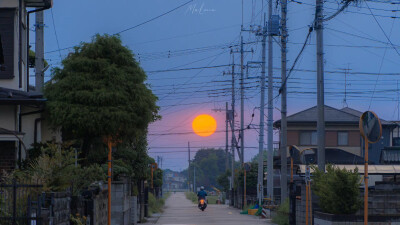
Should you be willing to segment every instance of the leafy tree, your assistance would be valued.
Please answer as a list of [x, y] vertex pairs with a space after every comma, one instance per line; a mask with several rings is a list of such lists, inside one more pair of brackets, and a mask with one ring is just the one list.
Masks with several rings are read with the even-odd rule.
[[[252, 161], [254, 162], [249, 162], [251, 169], [250, 167], [250, 171], [247, 171], [246, 174], [246, 190], [248, 195], [254, 195], [257, 193], [258, 177], [258, 162], [256, 162]], [[242, 188], [244, 181], [244, 172], [243, 170], [239, 170], [236, 175], [235, 183], [235, 187], [241, 186], [240, 187]]]
[[332, 165], [327, 165], [326, 173], [320, 170], [316, 167], [313, 167], [314, 171], [312, 184], [313, 190], [318, 197], [319, 195], [319, 205], [324, 212], [334, 214], [352, 214], [358, 211], [361, 205], [360, 194], [359, 190], [360, 178], [357, 167], [354, 171], [343, 169], [338, 168]]
[[[207, 149], [200, 149], [196, 154], [190, 168], [190, 175], [189, 180], [193, 181], [193, 170], [196, 166], [196, 186], [204, 186], [209, 189], [211, 189], [211, 186], [215, 186], [221, 188], [217, 181], [217, 177], [222, 174], [226, 172], [226, 155], [225, 151], [221, 149], [216, 149], [211, 148]], [[187, 169], [186, 171], [187, 175]]]
[[222, 187], [223, 191], [227, 192], [228, 191], [229, 191], [230, 184], [229, 179], [230, 175], [231, 177], [231, 172], [232, 171], [228, 170], [226, 172], [222, 174], [217, 177], [217, 182], [220, 187]]
[[[258, 160], [259, 153], [257, 153], [251, 160], [251, 162], [256, 162], [257, 163], [259, 159]], [[268, 152], [265, 150], [263, 152], [263, 160], [266, 161], [267, 161]]]
[[[35, 66], [35, 59], [36, 61], [35, 52], [33, 50], [29, 50], [29, 58], [28, 63], [29, 61], [29, 66], [30, 68], [34, 68]], [[48, 63], [45, 59], [44, 61], [44, 67], [47, 67], [48, 65]]]
[[104, 136], [109, 136], [129, 144], [138, 144], [137, 138], [146, 135], [148, 124], [159, 118], [157, 114], [159, 108], [156, 104], [157, 98], [145, 85], [146, 75], [134, 58], [133, 54], [127, 47], [123, 46], [119, 36], [100, 35], [96, 34], [91, 43], [83, 43], [79, 46], [75, 47], [75, 51], [62, 61], [63, 68], [54, 68], [52, 80], [45, 87], [45, 95], [48, 100], [46, 107], [49, 120], [54, 128], [62, 127], [64, 139], [81, 139], [84, 157], [89, 155], [89, 149], [99, 149], [98, 147], [93, 148], [93, 143], [101, 143]]

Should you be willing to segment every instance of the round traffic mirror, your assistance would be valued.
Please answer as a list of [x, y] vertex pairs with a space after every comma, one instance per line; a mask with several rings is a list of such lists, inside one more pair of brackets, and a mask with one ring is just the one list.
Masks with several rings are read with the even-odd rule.
[[378, 117], [374, 112], [370, 111], [366, 111], [361, 115], [359, 123], [359, 128], [362, 136], [370, 143], [374, 143], [378, 142], [381, 137], [382, 133], [382, 128], [381, 123]]

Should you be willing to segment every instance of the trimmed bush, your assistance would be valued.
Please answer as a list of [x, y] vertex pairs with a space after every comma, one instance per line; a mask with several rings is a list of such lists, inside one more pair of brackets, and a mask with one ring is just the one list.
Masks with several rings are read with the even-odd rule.
[[314, 192], [319, 198], [319, 205], [323, 212], [333, 214], [353, 214], [357, 212], [360, 208], [362, 203], [360, 197], [359, 186], [361, 179], [358, 172], [357, 168], [353, 171], [339, 168], [332, 165], [327, 165], [325, 173], [314, 166], [314, 171], [313, 175], [312, 188]]

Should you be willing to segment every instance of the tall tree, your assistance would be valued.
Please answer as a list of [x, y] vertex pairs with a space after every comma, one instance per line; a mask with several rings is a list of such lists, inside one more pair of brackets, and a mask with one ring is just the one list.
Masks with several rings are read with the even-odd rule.
[[191, 165], [190, 172], [190, 181], [193, 181], [193, 171], [196, 166], [196, 185], [197, 187], [201, 186], [205, 186], [207, 189], [211, 189], [212, 186], [221, 187], [217, 181], [218, 176], [225, 173], [226, 154], [224, 150], [220, 149], [216, 149], [210, 148], [212, 149], [201, 149], [197, 152]]
[[133, 54], [127, 47], [123, 46], [119, 36], [101, 35], [96, 34], [90, 43], [83, 43], [74, 49], [74, 52], [62, 61], [63, 68], [57, 68], [53, 70], [53, 76], [51, 80], [45, 87], [45, 95], [48, 101], [46, 106], [49, 120], [53, 127], [62, 127], [64, 139], [81, 139], [85, 158], [91, 145], [105, 136], [111, 136], [126, 143], [138, 143], [137, 138], [146, 136], [148, 124], [159, 118], [157, 113], [159, 108], [156, 104], [157, 98], [145, 84], [146, 74], [135, 59]]

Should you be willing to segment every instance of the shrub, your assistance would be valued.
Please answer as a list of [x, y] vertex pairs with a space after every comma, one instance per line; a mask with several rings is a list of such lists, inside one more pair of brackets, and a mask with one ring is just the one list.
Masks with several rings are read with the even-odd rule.
[[148, 201], [149, 207], [149, 211], [150, 215], [154, 213], [162, 212], [163, 211], [163, 207], [165, 203], [165, 199], [164, 198], [156, 199], [156, 197], [151, 193], [149, 193]]
[[323, 212], [327, 213], [336, 214], [353, 214], [358, 211], [361, 205], [360, 195], [359, 190], [360, 178], [357, 167], [354, 171], [343, 169], [338, 168], [328, 164], [325, 173], [317, 168], [313, 168], [315, 172], [313, 174], [312, 188], [314, 192], [319, 198], [319, 205]]
[[186, 198], [196, 204], [198, 203], [198, 198], [196, 194], [197, 193], [191, 192], [185, 192]]
[[81, 190], [86, 188], [95, 181], [105, 180], [106, 177], [104, 172], [99, 165], [93, 165], [86, 167], [81, 167], [79, 164], [75, 166], [75, 152], [71, 149], [60, 148], [54, 144], [50, 144], [46, 147], [42, 147], [40, 155], [28, 162], [25, 168], [19, 170], [15, 170], [8, 178], [10, 180], [14, 179], [21, 180], [33, 180], [43, 185], [43, 192], [53, 192], [64, 191], [73, 186], [74, 194], [78, 194]]
[[289, 198], [287, 198], [284, 203], [280, 205], [277, 211], [277, 215], [272, 218], [272, 222], [277, 224], [280, 225], [289, 225]]

